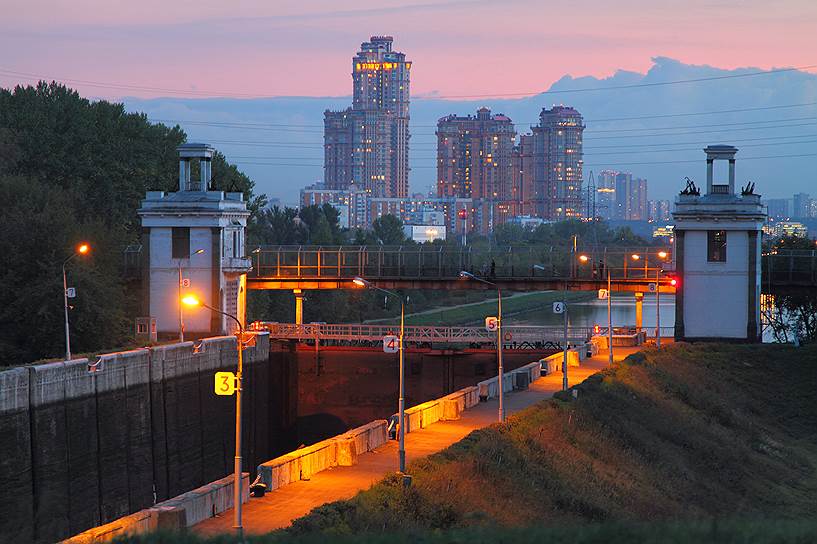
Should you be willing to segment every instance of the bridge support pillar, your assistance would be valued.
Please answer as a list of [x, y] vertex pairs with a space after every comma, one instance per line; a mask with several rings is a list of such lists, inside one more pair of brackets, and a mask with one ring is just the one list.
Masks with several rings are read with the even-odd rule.
[[303, 293], [301, 289], [294, 289], [293, 292], [295, 295], [295, 325], [303, 325]]
[[643, 322], [643, 305], [644, 293], [640, 292], [635, 292], [636, 308], [636, 317], [635, 315], [636, 323], [636, 329], [640, 332], [642, 328]]

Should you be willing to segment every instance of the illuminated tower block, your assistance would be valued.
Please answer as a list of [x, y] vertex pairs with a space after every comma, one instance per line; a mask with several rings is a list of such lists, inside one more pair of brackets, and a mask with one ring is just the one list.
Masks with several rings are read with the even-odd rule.
[[[244, 247], [246, 223], [249, 213], [241, 192], [209, 191], [211, 179], [211, 160], [215, 149], [206, 144], [190, 143], [180, 146], [179, 192], [148, 191], [138, 212], [142, 222], [143, 255], [147, 265], [143, 275], [143, 308], [148, 315], [156, 318], [159, 336], [177, 336], [182, 321], [189, 339], [197, 335], [225, 334], [232, 331], [234, 322], [219, 314], [204, 308], [184, 308], [180, 317], [179, 293], [193, 293], [205, 303], [235, 316], [244, 322], [245, 275], [251, 264]], [[192, 179], [192, 167], [198, 162], [200, 179]]]
[[[759, 195], [753, 194], [753, 188], [735, 194], [735, 156], [737, 149], [726, 144], [706, 147], [707, 163], [707, 180], [706, 193], [701, 196], [689, 187], [678, 197], [673, 215], [674, 221], [676, 271], [680, 278], [680, 286], [676, 294], [676, 340], [719, 340], [749, 342], [761, 341], [760, 325], [761, 229], [766, 217]], [[728, 161], [728, 183], [717, 183], [714, 178], [714, 165], [717, 160]]]

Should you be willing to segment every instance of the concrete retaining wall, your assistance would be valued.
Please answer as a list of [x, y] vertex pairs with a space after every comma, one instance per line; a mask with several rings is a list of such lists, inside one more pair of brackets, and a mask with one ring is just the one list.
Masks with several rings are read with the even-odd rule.
[[[101, 526], [86, 531], [64, 541], [67, 544], [89, 544], [109, 541], [125, 535], [134, 535], [157, 530], [179, 530], [189, 527], [232, 508], [234, 503], [234, 479], [231, 475], [173, 498]], [[249, 473], [242, 473], [242, 504], [249, 501]]]
[[[530, 363], [512, 371], [503, 373], [503, 391], [507, 393], [516, 389], [525, 389], [531, 383], [539, 378], [541, 374], [541, 365], [539, 361]], [[498, 396], [498, 376], [479, 382], [477, 385], [479, 399], [483, 401]]]
[[[234, 397], [216, 397], [213, 393], [213, 373], [220, 369], [234, 370], [237, 358], [234, 337], [207, 339], [195, 350], [192, 342], [106, 354], [93, 358], [34, 365], [0, 371], [0, 462], [0, 542], [53, 542], [110, 522], [123, 526], [145, 524], [145, 517], [137, 513], [161, 501], [219, 479], [232, 471], [234, 443]], [[269, 384], [252, 393], [252, 406], [245, 402], [245, 432], [270, 427]], [[258, 345], [245, 351], [245, 370], [251, 370], [268, 361], [269, 339], [265, 332], [257, 337]], [[269, 441], [254, 441], [253, 449], [243, 453], [252, 463], [269, 455]], [[112, 535], [120, 530], [108, 527]]]
[[[595, 351], [592, 343], [568, 349], [568, 367], [579, 367], [580, 363], [586, 359], [588, 351], [592, 353]], [[555, 372], [561, 372], [564, 359], [564, 353], [560, 352], [552, 355], [540, 361], [540, 365], [542, 369], [547, 375]]]
[[387, 421], [377, 420], [351, 430], [343, 434], [294, 451], [266, 462], [258, 466], [258, 473], [270, 491], [296, 481], [308, 479], [317, 472], [336, 466], [351, 466], [357, 462], [357, 456], [376, 449], [387, 442]]

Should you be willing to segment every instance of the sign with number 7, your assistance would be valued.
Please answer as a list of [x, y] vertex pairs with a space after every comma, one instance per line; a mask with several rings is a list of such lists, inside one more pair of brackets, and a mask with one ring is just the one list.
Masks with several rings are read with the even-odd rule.
[[215, 394], [221, 396], [230, 396], [234, 394], [236, 390], [236, 377], [234, 373], [230, 372], [215, 372], [214, 388]]

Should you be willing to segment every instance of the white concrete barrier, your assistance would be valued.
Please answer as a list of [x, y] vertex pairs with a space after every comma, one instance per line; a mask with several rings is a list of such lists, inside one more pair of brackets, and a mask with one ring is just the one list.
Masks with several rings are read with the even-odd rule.
[[313, 474], [337, 465], [337, 438], [330, 438], [275, 458], [258, 466], [258, 472], [262, 480], [267, 486], [267, 491], [271, 491], [290, 483], [310, 478]]
[[[233, 508], [234, 486], [233, 474], [226, 477], [148, 508], [101, 526], [95, 527], [62, 542], [69, 544], [89, 544], [111, 541], [121, 536], [142, 534], [160, 529], [176, 531], [192, 526], [204, 520]], [[249, 473], [242, 473], [242, 504], [249, 501]]]
[[388, 441], [388, 422], [385, 420], [377, 420], [370, 423], [348, 431], [344, 434], [337, 437], [338, 443], [338, 450], [337, 457], [339, 466], [349, 466], [356, 464], [358, 455], [375, 449]]

